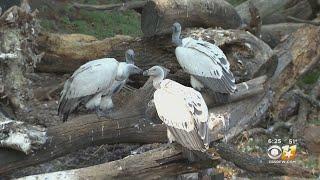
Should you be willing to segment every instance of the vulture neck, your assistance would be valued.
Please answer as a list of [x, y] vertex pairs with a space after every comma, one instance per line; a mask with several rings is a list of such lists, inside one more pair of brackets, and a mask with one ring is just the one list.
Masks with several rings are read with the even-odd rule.
[[172, 35], [172, 42], [177, 46], [181, 46], [182, 44], [182, 39], [180, 37], [181, 32], [174, 32]]
[[129, 69], [127, 63], [123, 62], [119, 63], [118, 69], [116, 77], [116, 80], [121, 81], [122, 81], [128, 78], [129, 74]]
[[164, 73], [163, 72], [158, 76], [154, 77], [153, 81], [153, 85], [156, 89], [160, 89], [162, 87], [160, 85], [164, 78]]
[[134, 62], [133, 58], [129, 57], [130, 56], [126, 54], [125, 57], [126, 55], [125, 59], [125, 62], [129, 64], [134, 64]]

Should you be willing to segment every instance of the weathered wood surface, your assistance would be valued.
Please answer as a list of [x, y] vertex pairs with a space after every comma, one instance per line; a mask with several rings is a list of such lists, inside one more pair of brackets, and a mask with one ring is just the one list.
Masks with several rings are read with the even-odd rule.
[[0, 147], [4, 147], [14, 149], [20, 151], [21, 151], [26, 154], [30, 154], [33, 150], [39, 149], [45, 143], [47, 139], [46, 133], [46, 129], [39, 126], [33, 125], [28, 124], [20, 121], [15, 121], [6, 117], [0, 112]]
[[225, 159], [229, 161], [234, 162], [237, 166], [250, 171], [260, 173], [269, 173], [279, 175], [285, 175], [308, 178], [309, 177], [315, 177], [318, 172], [313, 172], [310, 170], [289, 164], [275, 164], [269, 163], [269, 158], [265, 157], [254, 157], [241, 152], [229, 145], [224, 143], [213, 143], [210, 145], [214, 148], [212, 161], [188, 164], [185, 159], [182, 158], [180, 149], [173, 145], [165, 147], [161, 147], [138, 155], [130, 156], [120, 160], [84, 168], [50, 173], [30, 176], [18, 178], [22, 180], [27, 179], [56, 179], [60, 178], [67, 179], [76, 179], [80, 178], [86, 179], [90, 178], [99, 179], [159, 179], [174, 177], [177, 175], [185, 173], [195, 172], [205, 168], [214, 167], [219, 160], [219, 153]]
[[156, 35], [167, 34], [172, 32], [171, 28], [173, 23], [178, 22], [184, 27], [221, 27], [225, 29], [233, 28], [234, 29], [240, 27], [241, 23], [241, 19], [233, 7], [227, 2], [223, 0], [196, 0], [198, 1], [190, 0], [149, 0], [145, 6], [142, 12], [141, 19], [141, 28], [144, 35], [148, 37]]
[[[300, 1], [292, 0], [267, 0], [269, 1], [261, 0], [251, 0], [251, 1], [257, 9], [258, 8], [262, 22], [262, 24], [272, 24], [279, 23], [288, 22], [287, 16], [290, 16], [295, 17], [301, 19], [307, 19], [311, 17], [313, 13], [311, 5], [310, 5], [308, 0], [298, 0]], [[245, 2], [237, 6], [236, 9], [240, 16], [243, 18], [244, 22], [248, 24], [250, 21], [251, 16], [250, 18], [249, 8], [250, 6], [248, 1]]]
[[92, 36], [80, 34], [64, 34], [42, 33], [38, 38], [37, 44], [39, 45], [39, 49], [45, 52], [42, 62], [37, 65], [37, 70], [44, 72], [69, 72], [74, 70], [89, 60], [106, 57], [115, 47], [125, 44], [128, 44], [134, 39], [128, 36], [121, 36], [121, 35], [109, 38], [102, 40], [98, 40]]
[[[80, 116], [58, 126], [48, 128], [47, 133], [48, 139], [46, 144], [38, 151], [17, 161], [12, 160], [8, 157], [0, 162], [0, 174], [20, 168], [44, 162], [61, 156], [65, 154], [87, 146], [100, 144], [129, 143], [146, 143], [167, 142], [166, 131], [166, 127], [162, 124], [153, 124], [151, 120], [145, 118], [145, 111], [148, 103], [153, 96], [154, 89], [149, 81], [143, 88], [138, 90], [124, 101], [120, 109], [110, 115], [111, 119], [105, 118], [99, 118], [95, 115], [90, 115]], [[226, 135], [230, 140], [242, 131], [233, 132], [232, 129], [230, 135], [228, 130], [223, 124], [227, 121], [227, 128], [231, 128], [239, 125], [239, 117], [250, 118], [247, 122], [252, 123], [253, 117], [259, 119], [261, 114], [249, 113], [256, 104], [251, 107], [245, 106], [247, 100], [237, 101], [235, 105], [230, 104], [214, 108], [210, 110], [210, 129], [211, 127], [210, 135], [212, 140], [222, 139]], [[257, 79], [260, 83], [264, 83], [263, 77]], [[259, 88], [254, 86], [249, 86], [249, 88]], [[241, 91], [247, 91], [243, 87]], [[224, 113], [230, 111], [230, 115]], [[254, 99], [255, 102], [260, 99]], [[251, 127], [249, 124], [245, 127]], [[233, 109], [231, 112], [229, 108]], [[256, 84], [250, 83], [247, 84]]]
[[299, 29], [287, 38], [287, 40], [277, 46], [274, 50], [278, 57], [278, 62], [279, 64], [273, 78], [272, 88], [274, 89], [275, 94], [274, 105], [278, 103], [281, 96], [291, 88], [297, 82], [298, 78], [316, 66], [320, 61], [320, 38], [319, 34], [320, 32], [320, 27], [309, 25]]
[[[46, 53], [41, 63], [37, 65], [37, 70], [43, 72], [72, 72], [82, 64], [90, 60], [105, 57], [114, 57], [119, 60], [124, 59], [124, 51], [131, 47], [136, 53], [136, 63], [140, 68], [147, 69], [155, 65], [161, 65], [170, 70], [170, 74], [168, 78], [175, 80], [183, 84], [189, 84], [189, 76], [181, 70], [181, 68], [176, 59], [174, 52], [175, 48], [171, 42], [171, 36], [164, 36], [148, 38], [138, 38], [134, 39], [128, 37], [120, 39], [115, 37], [117, 40], [113, 43], [109, 43], [108, 39], [97, 41], [92, 37], [80, 35], [68, 35], [48, 34], [48, 38], [40, 38], [39, 43], [43, 46], [39, 48]], [[272, 58], [273, 53], [270, 47], [261, 40], [249, 33], [239, 30], [227, 30], [205, 29], [188, 29], [183, 32], [183, 37], [190, 36], [197, 38], [201, 38], [210, 42], [214, 42], [223, 50], [231, 64], [231, 69], [236, 78], [237, 82], [247, 81], [257, 76], [260, 76], [265, 74], [272, 75], [276, 68], [277, 60]], [[141, 77], [132, 78], [141, 84], [145, 82], [145, 78]], [[265, 71], [259, 71], [262, 67]]]
[[[297, 176], [295, 177], [306, 178], [316, 177], [319, 175], [319, 171], [312, 172], [311, 170], [304, 168], [299, 167], [295, 165], [288, 164], [274, 163], [269, 163], [269, 158], [265, 156], [259, 157], [253, 156], [249, 156], [242, 152], [240, 152], [230, 146], [230, 145], [222, 143], [215, 142], [210, 145], [215, 148], [219, 155], [225, 159], [225, 160], [234, 162], [236, 166], [246, 169], [252, 172], [261, 173], [270, 173], [280, 175]], [[241, 161], [241, 164], [236, 163]]]
[[64, 171], [60, 171], [51, 173], [43, 174], [36, 175], [19, 178], [20, 180], [35, 179], [104, 179], [161, 179], [175, 176], [186, 173], [196, 172], [202, 169], [209, 168], [216, 165], [219, 161], [217, 156], [216, 160], [209, 163], [196, 163], [190, 164], [182, 157], [180, 148], [173, 145], [165, 147], [161, 147], [157, 149], [151, 150], [141, 154], [128, 156], [123, 159], [106, 163], [88, 167], [84, 168]]
[[263, 25], [261, 29], [261, 39], [266, 43], [272, 48], [276, 47], [279, 44], [284, 41], [294, 32], [305, 25], [307, 25], [303, 23], [280, 23], [276, 24], [273, 24]]
[[3, 84], [5, 88], [4, 90], [10, 102], [14, 109], [18, 111], [24, 111], [28, 108], [27, 105], [27, 100], [32, 94], [31, 90], [28, 87], [28, 81], [25, 77], [26, 71], [36, 65], [40, 58], [35, 54], [34, 47], [34, 40], [38, 33], [36, 20], [35, 16], [36, 12], [32, 13], [27, 12], [23, 9], [17, 6], [13, 6], [3, 13], [0, 17], [0, 54], [4, 57], [0, 59], [1, 63], [1, 67], [0, 74], [2, 77], [0, 80], [0, 84]]

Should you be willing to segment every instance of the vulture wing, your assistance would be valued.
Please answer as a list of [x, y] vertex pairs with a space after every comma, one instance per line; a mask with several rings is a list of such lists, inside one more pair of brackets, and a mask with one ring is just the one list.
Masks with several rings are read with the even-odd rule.
[[235, 80], [231, 71], [230, 70], [230, 65], [226, 57], [220, 48], [208, 42], [200, 40], [195, 40], [191, 38], [186, 38], [182, 40], [183, 45], [181, 47], [177, 47], [175, 51], [176, 56], [179, 63], [184, 70], [188, 73], [193, 76], [207, 87], [215, 92], [224, 93], [230, 93], [234, 92], [236, 88], [235, 84]]
[[106, 58], [102, 59], [91, 61], [83, 65], [77, 69], [71, 77], [67, 80], [61, 93], [61, 99], [60, 97], [58, 112], [60, 116], [63, 116], [64, 121], [68, 116], [68, 114], [72, 112], [78, 106], [80, 102], [85, 102], [87, 101], [96, 94], [102, 92], [107, 91], [112, 85], [115, 79], [117, 73], [118, 61], [112, 58]]
[[208, 110], [206, 105], [200, 93], [193, 89], [182, 85], [176, 82], [166, 79], [161, 84], [161, 88], [157, 90], [154, 95], [154, 100], [157, 111], [160, 118], [167, 126], [171, 134], [178, 143], [190, 150], [205, 151], [208, 147], [209, 142], [208, 135]]

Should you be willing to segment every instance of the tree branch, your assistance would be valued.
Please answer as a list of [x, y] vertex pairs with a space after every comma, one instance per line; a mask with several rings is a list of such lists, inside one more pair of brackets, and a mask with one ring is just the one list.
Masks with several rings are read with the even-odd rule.
[[291, 21], [298, 23], [304, 23], [314, 25], [316, 26], [320, 26], [320, 22], [318, 22], [307, 20], [302, 19], [291, 16], [287, 16], [287, 18], [290, 22]]
[[306, 94], [299, 89], [295, 89], [294, 91], [293, 89], [293, 93], [306, 100], [311, 103], [314, 107], [320, 108], [320, 101], [317, 100], [313, 97]]
[[216, 166], [220, 159], [216, 157], [216, 159], [210, 163], [194, 163], [190, 164], [182, 157], [180, 148], [170, 145], [171, 146], [156, 148], [158, 149], [151, 150], [141, 154], [128, 156], [123, 159], [83, 168], [70, 170], [37, 175], [34, 175], [21, 178], [19, 179], [45, 179], [49, 178], [58, 179], [62, 177], [65, 179], [110, 179], [146, 179], [163, 178], [175, 176], [186, 173], [196, 172], [202, 169], [211, 167]]

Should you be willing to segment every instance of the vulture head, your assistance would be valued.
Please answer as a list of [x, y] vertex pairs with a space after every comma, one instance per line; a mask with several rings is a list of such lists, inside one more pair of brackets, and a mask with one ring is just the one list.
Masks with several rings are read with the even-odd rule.
[[134, 64], [135, 54], [133, 50], [132, 49], [128, 49], [125, 54], [125, 57], [126, 63], [130, 64]]
[[142, 74], [143, 72], [143, 70], [136, 66], [132, 64], [122, 63], [120, 63], [118, 70], [117, 77], [116, 75], [116, 80], [123, 81], [121, 80], [125, 80], [129, 78], [129, 76], [136, 74]]
[[173, 24], [172, 29], [172, 33], [173, 31], [172, 36], [172, 42], [177, 46], [181, 46], [182, 44], [182, 40], [180, 39], [181, 29], [181, 25], [177, 22]]
[[144, 71], [143, 74], [145, 76], [150, 76], [152, 78], [154, 87], [157, 89], [160, 88], [160, 84], [162, 80], [163, 80], [165, 76], [165, 72], [163, 68], [159, 66], [154, 66], [149, 69]]

